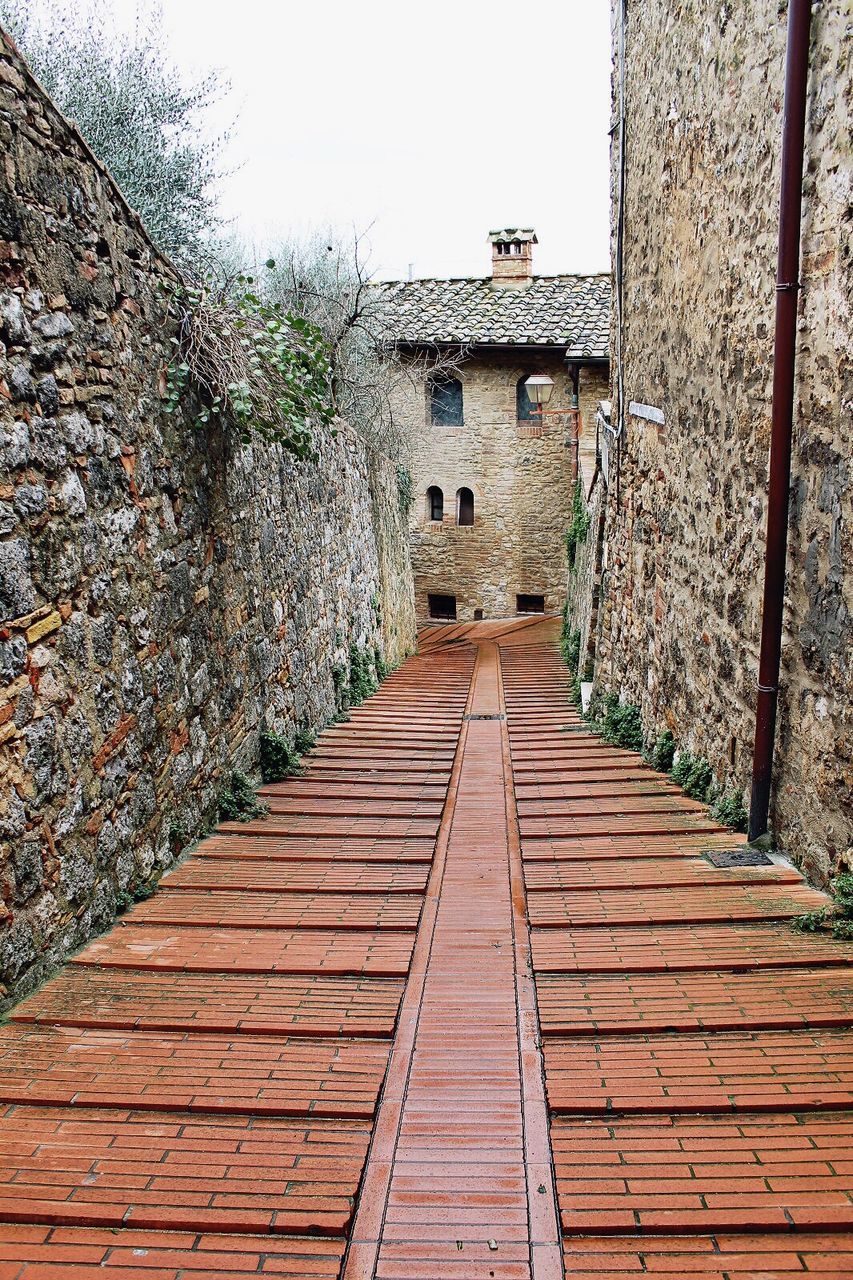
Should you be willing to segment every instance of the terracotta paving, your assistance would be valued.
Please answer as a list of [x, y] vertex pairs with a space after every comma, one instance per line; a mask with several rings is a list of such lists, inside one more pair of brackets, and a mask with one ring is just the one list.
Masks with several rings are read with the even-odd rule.
[[109, 933], [91, 943], [54, 979], [15, 1010], [0, 1036], [0, 1280], [87, 1280], [94, 1275], [156, 1280], [264, 1275], [331, 1278], [339, 1275], [395, 1033], [471, 683], [476, 651], [467, 646], [449, 653], [411, 659], [345, 724], [326, 731], [299, 776], [263, 790], [270, 812], [258, 821], [225, 823], [166, 879], [152, 898], [133, 907]]
[[345, 723], [325, 730], [299, 776], [263, 789], [269, 814], [250, 823], [225, 822], [142, 902], [15, 1011], [0, 1032], [0, 1280], [232, 1280], [258, 1274], [302, 1280], [607, 1280], [649, 1274], [694, 1280], [853, 1275], [853, 1053], [849, 946], [791, 930], [789, 918], [824, 901], [786, 864], [717, 868], [706, 854], [744, 844], [632, 753], [603, 744], [572, 710], [552, 619], [432, 626], [420, 634], [420, 651]]
[[553, 646], [533, 644], [501, 651], [520, 825], [566, 1276], [605, 1280], [644, 1274], [725, 1280], [796, 1275], [853, 1276], [853, 1036], [849, 946], [793, 931], [786, 920], [823, 901], [789, 866], [716, 868], [705, 855], [711, 850], [738, 849], [744, 839], [714, 827], [706, 812], [677, 794], [637, 759], [590, 736], [568, 703], [565, 671]]

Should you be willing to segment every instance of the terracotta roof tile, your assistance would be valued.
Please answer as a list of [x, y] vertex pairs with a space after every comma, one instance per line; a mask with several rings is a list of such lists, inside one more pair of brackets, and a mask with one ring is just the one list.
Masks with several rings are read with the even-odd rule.
[[475, 345], [565, 345], [569, 358], [608, 359], [611, 286], [609, 274], [584, 275], [535, 276], [531, 285], [525, 289], [493, 288], [491, 278], [425, 279], [406, 282], [385, 282], [374, 285], [386, 304], [389, 336], [401, 344], [440, 343]]

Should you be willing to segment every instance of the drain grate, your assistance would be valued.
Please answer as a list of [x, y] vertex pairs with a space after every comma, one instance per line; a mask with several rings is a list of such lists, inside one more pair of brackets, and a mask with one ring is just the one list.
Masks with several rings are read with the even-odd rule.
[[707, 851], [704, 855], [711, 864], [719, 868], [760, 866], [773, 866], [772, 860], [765, 854], [759, 851], [748, 849], [736, 849], [728, 851]]
[[463, 716], [464, 721], [487, 720], [505, 720], [506, 718], [504, 714], [467, 714]]

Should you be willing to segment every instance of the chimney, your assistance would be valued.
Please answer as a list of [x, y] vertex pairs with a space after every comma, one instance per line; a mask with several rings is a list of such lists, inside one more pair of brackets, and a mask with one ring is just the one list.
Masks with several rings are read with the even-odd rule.
[[492, 247], [492, 288], [517, 289], [526, 287], [532, 282], [533, 276], [532, 250], [534, 245], [538, 243], [534, 230], [530, 228], [508, 228], [491, 232], [488, 237]]

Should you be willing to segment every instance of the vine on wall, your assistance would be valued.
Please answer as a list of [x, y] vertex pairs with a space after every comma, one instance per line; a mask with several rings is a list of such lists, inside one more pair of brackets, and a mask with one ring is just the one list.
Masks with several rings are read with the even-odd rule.
[[[234, 424], [243, 443], [249, 443], [252, 430], [270, 442], [280, 444], [301, 459], [312, 454], [311, 424], [330, 425], [334, 415], [330, 393], [331, 363], [329, 347], [318, 325], [285, 309], [279, 302], [265, 300], [255, 289], [254, 277], [243, 275], [221, 284], [210, 275], [199, 283], [178, 282], [170, 287], [170, 307], [179, 328], [171, 340], [175, 351], [165, 372], [164, 395], [166, 413], [173, 414], [193, 401], [195, 426], [205, 430], [212, 424]], [[271, 258], [266, 265], [271, 271], [276, 264]]]

